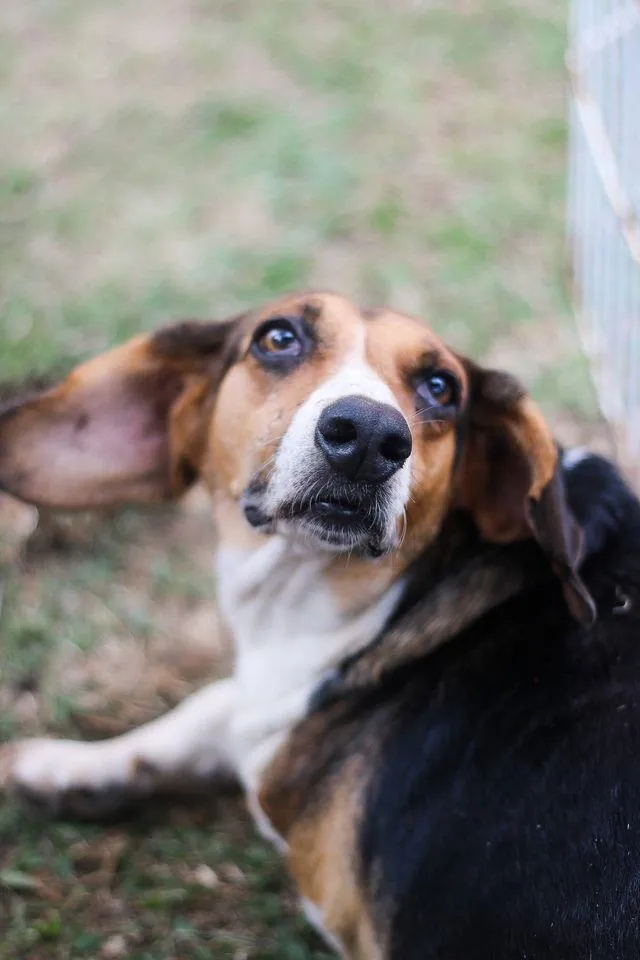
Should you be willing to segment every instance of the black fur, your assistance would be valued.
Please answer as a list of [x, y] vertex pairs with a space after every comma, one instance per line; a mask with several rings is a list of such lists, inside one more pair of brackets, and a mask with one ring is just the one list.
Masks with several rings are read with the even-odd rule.
[[587, 558], [580, 572], [599, 609], [596, 625], [587, 631], [570, 617], [558, 581], [541, 579], [494, 609], [435, 652], [386, 677], [374, 696], [386, 719], [387, 732], [369, 792], [361, 830], [362, 885], [370, 892], [376, 925], [387, 934], [392, 960], [638, 960], [640, 956], [640, 505], [610, 464], [594, 455], [566, 472], [569, 503], [584, 531]]

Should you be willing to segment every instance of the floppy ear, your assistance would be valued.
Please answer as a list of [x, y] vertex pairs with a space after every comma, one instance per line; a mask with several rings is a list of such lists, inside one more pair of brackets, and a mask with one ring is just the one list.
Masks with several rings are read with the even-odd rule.
[[507, 543], [532, 537], [538, 542], [563, 585], [564, 593], [572, 615], [586, 626], [595, 621], [595, 605], [578, 573], [582, 555], [582, 532], [567, 503], [558, 449], [545, 421], [535, 404], [516, 380], [507, 374], [480, 368], [465, 360], [470, 383], [467, 434], [460, 464], [457, 505], [471, 512], [482, 537], [490, 542]]
[[208, 416], [239, 318], [221, 323], [182, 323], [133, 340], [75, 369], [61, 385], [17, 404], [0, 408], [0, 488], [30, 503], [59, 508], [94, 508], [129, 502], [152, 502], [179, 495], [196, 480], [205, 445]]

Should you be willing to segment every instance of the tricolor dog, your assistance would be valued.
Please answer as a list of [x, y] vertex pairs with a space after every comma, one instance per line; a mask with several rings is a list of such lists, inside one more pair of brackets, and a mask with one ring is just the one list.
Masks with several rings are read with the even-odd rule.
[[80, 367], [61, 386], [3, 410], [0, 420], [0, 486], [27, 501], [59, 508], [93, 508], [177, 497], [198, 479], [209, 489], [217, 532], [216, 593], [237, 652], [233, 676], [205, 688], [167, 715], [124, 736], [98, 743], [34, 740], [7, 745], [0, 755], [5, 784], [55, 812], [97, 817], [181, 780], [232, 774], [241, 781], [257, 825], [285, 855], [308, 915], [340, 955], [361, 960], [637, 960], [640, 953], [640, 639], [637, 623], [640, 574], [640, 505], [610, 464], [592, 455], [561, 452], [534, 402], [508, 374], [486, 370], [455, 354], [427, 325], [390, 310], [362, 311], [338, 295], [294, 295], [223, 323], [184, 323], [139, 338]]

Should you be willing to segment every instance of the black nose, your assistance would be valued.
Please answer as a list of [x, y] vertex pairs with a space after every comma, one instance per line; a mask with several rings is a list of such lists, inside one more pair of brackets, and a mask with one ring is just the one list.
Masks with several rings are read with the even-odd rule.
[[334, 469], [352, 481], [383, 482], [399, 470], [411, 453], [412, 439], [408, 425], [402, 414], [392, 406], [356, 396], [351, 396], [339, 400], [329, 405], [321, 414], [316, 429], [316, 443]]

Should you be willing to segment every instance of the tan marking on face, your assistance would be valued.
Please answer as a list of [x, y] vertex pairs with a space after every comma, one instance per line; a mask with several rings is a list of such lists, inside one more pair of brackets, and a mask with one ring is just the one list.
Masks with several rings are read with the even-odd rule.
[[[276, 451], [296, 412], [304, 402], [339, 366], [342, 358], [347, 356], [357, 337], [359, 318], [357, 310], [345, 298], [329, 295], [290, 296], [253, 314], [240, 348], [242, 358], [227, 374], [220, 388], [209, 434], [210, 457], [209, 482], [212, 487], [223, 485], [234, 499], [238, 499], [255, 474], [268, 475]], [[291, 372], [283, 375], [265, 370], [249, 352], [250, 341], [254, 331], [270, 316], [300, 314], [305, 305], [316, 305], [322, 310], [318, 325], [319, 341], [311, 357]]]
[[[366, 604], [386, 588], [437, 533], [451, 500], [451, 476], [455, 452], [454, 422], [422, 422], [417, 414], [411, 377], [426, 356], [437, 357], [437, 365], [455, 374], [464, 394], [468, 388], [464, 366], [423, 322], [383, 309], [365, 315], [344, 298], [323, 294], [289, 297], [265, 307], [245, 320], [239, 348], [240, 359], [226, 375], [219, 390], [209, 434], [209, 454], [204, 474], [211, 488], [224, 491], [229, 505], [239, 500], [251, 479], [260, 476], [266, 481], [273, 477], [275, 460], [292, 421], [311, 396], [340, 372], [346, 396], [358, 389], [350, 387], [350, 369], [356, 386], [361, 375], [379, 383], [381, 392], [405, 415], [413, 436], [410, 489], [406, 504], [406, 523], [399, 513], [396, 528], [402, 547], [372, 567], [369, 561], [337, 554], [327, 576], [341, 608], [348, 612]], [[248, 350], [253, 333], [267, 318], [301, 313], [309, 303], [318, 309], [314, 325], [319, 341], [311, 356], [283, 376], [264, 369]]]
[[[380, 547], [393, 552], [372, 570], [371, 563], [336, 554], [330, 573], [340, 607], [353, 610], [385, 587], [437, 534], [450, 504], [469, 511], [487, 540], [506, 541], [530, 534], [526, 510], [529, 499], [538, 499], [554, 474], [557, 457], [552, 435], [536, 407], [513, 378], [457, 358], [424, 323], [386, 309], [363, 312], [341, 296], [313, 293], [286, 297], [259, 310], [219, 323], [183, 322], [132, 341], [78, 368], [61, 386], [0, 414], [0, 484], [30, 502], [75, 508], [179, 496], [199, 475], [243, 521], [239, 500], [252, 478], [272, 479], [266, 517], [276, 516], [292, 492], [299, 496], [313, 490], [314, 472], [322, 466], [322, 455], [314, 444], [314, 428], [323, 405], [354, 392], [397, 407], [409, 422], [413, 440], [412, 456], [388, 482], [386, 529]], [[454, 423], [423, 422], [417, 415], [411, 377], [426, 354], [457, 377], [464, 395], [470, 393], [468, 433], [453, 491], [452, 475], [456, 444]], [[302, 314], [312, 304], [319, 342], [309, 357], [285, 375], [266, 371], [249, 352], [251, 335], [261, 321], [279, 315]], [[240, 524], [229, 524], [224, 540], [240, 539]], [[263, 542], [251, 534], [251, 543]]]
[[451, 483], [455, 452], [455, 421], [440, 422], [420, 419], [416, 411], [415, 396], [409, 377], [423, 357], [431, 355], [437, 367], [454, 374], [460, 384], [464, 403], [468, 387], [466, 372], [459, 360], [427, 325], [413, 318], [390, 311], [378, 310], [367, 324], [367, 358], [372, 367], [390, 387], [410, 426], [413, 440], [412, 463], [412, 478], [409, 502], [407, 506], [407, 529], [402, 551], [402, 567], [411, 561], [438, 532], [451, 501]]

